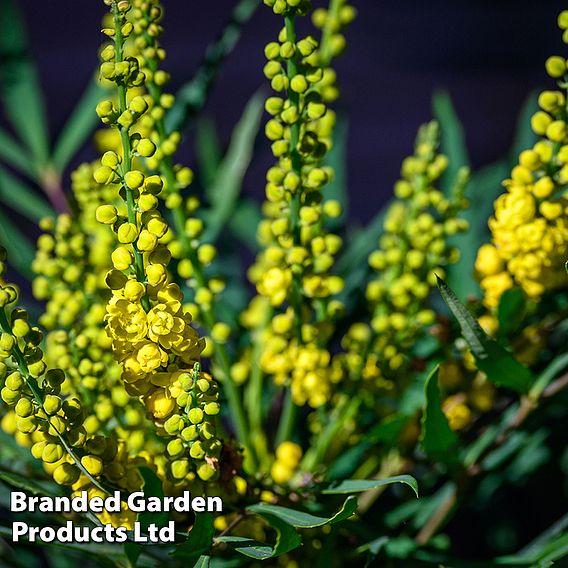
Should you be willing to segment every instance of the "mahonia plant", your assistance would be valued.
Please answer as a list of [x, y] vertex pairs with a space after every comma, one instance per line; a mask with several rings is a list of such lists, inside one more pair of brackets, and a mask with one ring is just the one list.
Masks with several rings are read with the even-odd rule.
[[162, 239], [168, 234], [168, 223], [158, 210], [158, 198], [164, 187], [164, 181], [159, 174], [148, 175], [133, 166], [134, 157], [152, 158], [157, 151], [155, 144], [134, 131], [134, 127], [149, 108], [145, 97], [131, 92], [145, 84], [146, 76], [137, 58], [125, 54], [124, 43], [135, 27], [125, 16], [131, 8], [130, 2], [110, 2], [114, 24], [102, 31], [112, 40], [101, 52], [101, 75], [116, 84], [118, 103], [106, 99], [98, 104], [97, 112], [104, 123], [118, 130], [122, 144], [121, 153], [107, 150], [93, 176], [98, 183], [118, 184], [122, 205], [107, 204], [99, 206], [96, 212], [97, 219], [115, 232], [118, 244], [111, 256], [114, 267], [107, 275], [106, 282], [112, 293], [105, 318], [115, 357], [120, 364], [126, 391], [143, 401], [160, 434], [171, 437], [167, 450], [169, 461], [166, 473], [168, 481], [173, 484], [187, 484], [195, 480], [210, 481], [219, 476], [219, 461], [222, 445], [216, 434], [213, 418], [220, 412], [217, 385], [210, 375], [200, 373], [198, 360], [205, 342], [191, 325], [192, 317], [183, 307], [183, 294], [179, 286], [171, 281], [167, 269], [172, 254]]

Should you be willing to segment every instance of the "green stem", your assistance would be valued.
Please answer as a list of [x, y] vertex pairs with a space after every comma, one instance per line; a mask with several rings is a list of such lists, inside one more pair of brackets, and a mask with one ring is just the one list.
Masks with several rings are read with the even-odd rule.
[[[286, 389], [284, 403], [276, 438], [277, 445], [290, 438], [293, 432], [298, 413], [294, 403], [290, 387]], [[302, 344], [302, 319], [301, 310], [303, 303], [301, 275], [294, 272], [290, 300], [294, 314], [294, 329], [298, 344]], [[300, 186], [292, 196], [290, 204], [290, 225], [295, 246], [301, 246], [301, 236], [300, 213], [302, 189]], [[302, 166], [302, 159], [298, 149], [300, 137], [300, 120], [290, 126], [290, 153], [292, 169], [301, 180]], [[285, 15], [285, 25], [288, 41], [296, 43], [295, 15]], [[287, 61], [287, 75], [289, 82], [297, 74], [298, 68], [296, 54]], [[291, 103], [300, 110], [300, 95], [288, 87], [287, 95]]]
[[[244, 403], [249, 416], [249, 422], [256, 450], [261, 464], [268, 465], [268, 455], [266, 435], [263, 428], [264, 408], [262, 402], [264, 374], [260, 365], [260, 359], [263, 348], [262, 342], [254, 335], [258, 332], [253, 332], [252, 341], [253, 347], [251, 359], [251, 372], [246, 391]], [[264, 322], [259, 328], [260, 331], [266, 326], [267, 322]], [[270, 320], [270, 316], [266, 319]]]
[[[122, 177], [131, 170], [132, 163], [131, 158], [132, 148], [128, 128], [118, 124], [123, 151]], [[120, 63], [123, 59], [123, 44], [124, 40], [122, 33], [117, 5], [113, 4], [112, 11], [114, 20], [115, 34], [115, 62]], [[128, 222], [138, 227], [134, 192], [125, 184], [123, 179], [121, 183], [125, 192], [127, 209]], [[145, 275], [143, 257], [137, 247], [136, 243], [133, 243], [134, 261], [134, 266], [137, 280], [143, 284], [145, 281]], [[119, 111], [120, 115], [127, 110], [126, 91], [127, 91], [125, 83], [122, 80], [117, 83]], [[150, 307], [148, 296], [144, 295], [141, 300], [143, 306], [145, 311], [149, 311]]]

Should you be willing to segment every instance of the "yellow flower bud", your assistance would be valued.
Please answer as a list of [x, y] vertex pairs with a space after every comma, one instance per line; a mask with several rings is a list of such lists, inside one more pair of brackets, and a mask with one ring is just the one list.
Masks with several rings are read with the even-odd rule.
[[100, 205], [96, 210], [96, 220], [102, 224], [111, 225], [115, 223], [117, 219], [117, 212], [116, 208], [112, 205]]
[[61, 485], [73, 485], [79, 478], [80, 474], [80, 470], [76, 465], [68, 463], [63, 463], [57, 467], [53, 473], [53, 477], [56, 482]]
[[566, 61], [563, 57], [559, 56], [552, 56], [547, 59], [545, 64], [547, 72], [551, 77], [555, 78], [559, 78], [563, 76], [566, 72]]
[[136, 225], [132, 223], [127, 222], [119, 226], [117, 233], [118, 241], [123, 244], [128, 244], [133, 243], [137, 239], [138, 235], [138, 229]]

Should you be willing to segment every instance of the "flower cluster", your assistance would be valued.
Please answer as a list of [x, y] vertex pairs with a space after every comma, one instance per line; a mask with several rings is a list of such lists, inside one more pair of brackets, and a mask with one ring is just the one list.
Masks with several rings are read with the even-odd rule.
[[[62, 395], [62, 385], [66, 379], [65, 374], [61, 368], [48, 368], [41, 345], [43, 333], [31, 324], [25, 310], [12, 306], [19, 298], [15, 286], [3, 283], [0, 287], [0, 376], [3, 382], [1, 397], [11, 410], [4, 415], [2, 425], [4, 430], [15, 435], [21, 445], [30, 446], [32, 455], [43, 462], [45, 469], [58, 484], [69, 486], [75, 491], [88, 490], [90, 497], [105, 491], [100, 481], [128, 491], [138, 490], [143, 483], [133, 461], [129, 459], [126, 444], [111, 436], [90, 435], [85, 426], [86, 414], [80, 399]], [[131, 527], [135, 517], [125, 513], [105, 517], [106, 522]], [[0, 248], [0, 274], [4, 272], [5, 250]]]
[[143, 158], [152, 159], [160, 149], [149, 139], [141, 136], [135, 127], [150, 108], [145, 96], [128, 94], [145, 84], [146, 76], [137, 58], [124, 56], [124, 40], [136, 29], [125, 15], [131, 10], [130, 2], [111, 2], [114, 26], [104, 31], [113, 40], [101, 52], [101, 75], [117, 85], [118, 105], [107, 99], [98, 105], [97, 110], [102, 121], [119, 130], [122, 146], [122, 153], [107, 151], [93, 175], [98, 183], [119, 184], [123, 203], [118, 207], [113, 204], [100, 205], [95, 213], [99, 222], [111, 226], [119, 244], [110, 255], [114, 266], [105, 279], [112, 292], [105, 318], [115, 357], [120, 364], [125, 388], [128, 394], [141, 397], [160, 434], [172, 436], [167, 452], [169, 459], [165, 474], [171, 483], [178, 484], [198, 478], [207, 481], [217, 477], [221, 444], [216, 435], [212, 419], [219, 411], [216, 383], [208, 376], [191, 375], [205, 344], [191, 324], [192, 318], [183, 305], [183, 294], [177, 284], [171, 282], [167, 269], [171, 256], [168, 244], [171, 233], [167, 222], [158, 209], [160, 195], [164, 187], [164, 180], [159, 174], [149, 175], [133, 167], [133, 160]]
[[448, 159], [438, 152], [438, 127], [436, 123], [429, 123], [421, 128], [417, 137], [415, 155], [405, 159], [402, 165], [402, 178], [395, 185], [396, 200], [388, 209], [384, 223], [384, 232], [380, 239], [378, 248], [369, 256], [369, 264], [376, 274], [367, 285], [366, 296], [373, 317], [369, 324], [361, 322], [352, 325], [341, 342], [346, 351], [338, 356], [338, 361], [355, 380], [362, 379], [379, 388], [392, 389], [395, 385], [394, 379], [408, 367], [410, 361], [409, 354], [418, 337], [423, 333], [424, 328], [435, 322], [435, 312], [429, 307], [428, 298], [436, 282], [436, 275], [443, 277], [445, 266], [458, 261], [459, 251], [448, 242], [451, 237], [467, 229], [467, 222], [457, 216], [467, 204], [463, 192], [467, 177], [464, 172], [459, 176], [451, 196], [447, 197], [434, 186], [447, 168]]
[[[568, 74], [566, 57], [554, 56], [547, 59], [546, 68], [549, 76], [558, 80], [559, 90], [541, 92], [538, 101], [541, 109], [533, 115], [531, 122], [533, 131], [541, 138], [533, 147], [520, 153], [518, 165], [513, 168], [510, 178], [503, 182], [506, 192], [495, 201], [495, 212], [489, 223], [492, 235], [492, 243], [483, 245], [479, 250], [475, 266], [484, 294], [484, 302], [487, 307], [493, 309], [497, 307], [501, 296], [505, 291], [515, 286], [520, 286], [529, 298], [539, 299], [545, 292], [568, 284], [568, 280], [564, 266], [568, 253], [567, 201], [563, 191], [568, 179], [568, 129], [565, 112], [566, 102], [566, 81]], [[563, 12], [559, 18], [559, 25], [564, 30], [568, 29], [568, 12]]]
[[[341, 215], [341, 205], [335, 200], [324, 200], [322, 191], [333, 176], [333, 170], [322, 162], [332, 143], [331, 138], [336, 116], [327, 106], [326, 102], [334, 99], [335, 74], [329, 67], [330, 59], [340, 51], [328, 44], [339, 32], [340, 26], [335, 15], [328, 20], [336, 22], [320, 44], [312, 35], [301, 38], [296, 36], [295, 19], [308, 11], [310, 2], [265, 1], [276, 13], [284, 16], [285, 25], [276, 41], [266, 45], [265, 54], [268, 60], [263, 71], [278, 95], [267, 98], [265, 108], [272, 118], [266, 124], [265, 130], [277, 162], [267, 173], [265, 216], [259, 227], [258, 236], [263, 249], [248, 274], [260, 295], [268, 299], [271, 306], [278, 310], [264, 336], [265, 348], [260, 360], [263, 371], [273, 376], [276, 383], [290, 386], [294, 402], [299, 405], [321, 406], [330, 399], [334, 377], [330, 371], [330, 354], [324, 346], [333, 331], [332, 320], [340, 309], [339, 301], [331, 299], [343, 289], [342, 278], [331, 273], [335, 256], [343, 245], [340, 237], [325, 230], [329, 222]], [[347, 23], [348, 18], [344, 16], [342, 22]]]

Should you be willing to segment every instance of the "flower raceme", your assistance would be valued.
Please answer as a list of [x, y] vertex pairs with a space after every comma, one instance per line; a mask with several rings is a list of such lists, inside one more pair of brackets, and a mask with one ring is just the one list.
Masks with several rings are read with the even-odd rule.
[[396, 199], [388, 209], [384, 223], [384, 232], [380, 239], [378, 248], [369, 257], [369, 264], [375, 273], [365, 291], [372, 318], [370, 323], [362, 322], [353, 324], [341, 342], [346, 351], [338, 356], [335, 362], [344, 368], [346, 373], [356, 380], [362, 379], [375, 387], [389, 390], [398, 387], [398, 378], [405, 376], [410, 362], [409, 353], [426, 326], [435, 322], [435, 312], [429, 307], [429, 297], [436, 284], [436, 275], [443, 276], [445, 267], [459, 260], [459, 251], [448, 242], [454, 234], [467, 230], [467, 222], [458, 215], [468, 205], [463, 196], [467, 175], [465, 171], [459, 174], [451, 195], [446, 197], [435, 186], [446, 169], [449, 160], [443, 155], [438, 153], [439, 135], [437, 123], [431, 123], [422, 127], [417, 136], [415, 154], [404, 161], [401, 169], [402, 177], [395, 185]]
[[[568, 284], [564, 265], [568, 254], [568, 228], [567, 224], [568, 204], [564, 189], [568, 179], [568, 127], [565, 119], [567, 67], [566, 58], [552, 55], [546, 62], [546, 69], [550, 77], [558, 80], [559, 90], [541, 92], [538, 101], [541, 109], [533, 115], [531, 122], [532, 129], [541, 138], [533, 147], [520, 153], [518, 165], [513, 168], [510, 178], [503, 182], [506, 192], [495, 201], [495, 212], [489, 223], [493, 242], [482, 246], [479, 250], [475, 266], [484, 294], [484, 302], [491, 310], [496, 308], [503, 293], [514, 286], [520, 286], [528, 297], [538, 300], [545, 292]], [[559, 26], [565, 31], [564, 39], [567, 43], [568, 10], [559, 16]]]
[[[102, 121], [119, 132], [122, 147], [120, 152], [108, 151], [103, 155], [100, 166], [93, 174], [98, 183], [119, 184], [122, 203], [118, 208], [113, 203], [102, 205], [96, 210], [97, 220], [113, 228], [118, 245], [111, 256], [114, 267], [107, 275], [106, 282], [112, 293], [105, 318], [115, 357], [122, 369], [122, 378], [126, 391], [142, 400], [160, 435], [168, 438], [166, 478], [175, 485], [197, 480], [208, 481], [218, 477], [221, 444], [215, 433], [214, 418], [219, 412], [217, 383], [208, 375], [200, 372], [198, 361], [205, 344], [191, 324], [192, 318], [183, 305], [183, 293], [176, 283], [171, 282], [167, 268], [172, 254], [168, 247], [170, 228], [158, 208], [161, 191], [171, 191], [160, 174], [149, 175], [143, 171], [143, 159], [159, 160], [158, 152], [164, 153], [164, 140], [160, 149], [148, 138], [141, 137], [138, 127], [149, 109], [147, 97], [136, 93], [145, 86], [147, 69], [138, 58], [125, 55], [125, 41], [135, 30], [135, 25], [126, 17], [131, 8], [130, 2], [110, 2], [114, 25], [103, 31], [112, 41], [101, 50], [101, 75], [116, 85], [118, 106], [111, 99], [98, 104], [97, 111]], [[144, 13], [138, 3], [133, 16], [141, 27]], [[157, 70], [151, 77], [157, 82]], [[135, 160], [141, 167], [134, 167]]]
[[329, 365], [331, 357], [325, 345], [333, 330], [332, 320], [340, 310], [339, 302], [333, 299], [343, 288], [343, 279], [331, 273], [335, 255], [339, 252], [342, 242], [340, 237], [326, 230], [329, 221], [341, 216], [341, 206], [337, 201], [324, 199], [322, 192], [333, 176], [333, 170], [322, 162], [331, 145], [336, 115], [327, 105], [338, 96], [334, 73], [330, 66], [331, 59], [342, 52], [340, 30], [354, 18], [354, 10], [344, 2], [338, 2], [334, 12], [319, 11], [314, 14], [314, 23], [324, 30], [321, 43], [313, 36], [297, 37], [295, 20], [309, 12], [310, 2], [282, 1], [264, 1], [276, 14], [284, 17], [284, 26], [277, 39], [265, 47], [267, 62], [263, 71], [276, 94], [266, 100], [265, 107], [270, 117], [264, 130], [277, 163], [267, 171], [265, 217], [258, 228], [258, 237], [263, 249], [248, 273], [260, 296], [269, 302], [254, 301], [250, 309], [268, 310], [270, 305], [276, 312], [263, 336], [264, 349], [260, 357], [261, 370], [273, 377], [276, 383], [290, 386], [294, 403], [300, 405], [321, 406], [331, 398], [333, 382], [337, 379]]
[[[0, 395], [11, 410], [5, 414], [2, 420], [2, 429], [15, 435], [18, 442], [29, 447], [33, 456], [43, 462], [45, 469], [58, 484], [69, 486], [75, 491], [87, 490], [89, 497], [105, 494], [101, 482], [129, 491], [139, 490], [143, 483], [134, 461], [129, 458], [126, 443], [112, 436], [92, 435], [85, 426], [88, 417], [80, 400], [74, 396], [65, 396], [62, 392], [62, 385], [67, 381], [62, 368], [48, 368], [41, 346], [42, 332], [29, 323], [28, 315], [23, 309], [13, 306], [18, 299], [18, 292], [14, 286], [2, 283], [0, 287], [0, 375], [4, 384]], [[101, 521], [131, 527], [135, 516], [124, 511], [121, 513], [101, 516]], [[0, 248], [0, 274], [4, 273], [6, 252]], [[145, 463], [143, 459], [139, 459], [138, 464]]]

